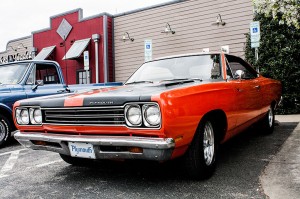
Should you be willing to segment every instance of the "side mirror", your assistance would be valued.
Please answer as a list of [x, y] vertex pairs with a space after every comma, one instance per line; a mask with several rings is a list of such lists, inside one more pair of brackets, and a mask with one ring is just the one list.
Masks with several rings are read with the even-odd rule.
[[244, 71], [242, 70], [237, 70], [234, 75], [235, 78], [239, 79], [243, 79], [245, 75]]
[[45, 85], [44, 84], [44, 81], [42, 80], [36, 80], [36, 85], [41, 86]]
[[43, 86], [44, 85], [44, 81], [42, 80], [36, 80], [36, 84], [32, 87], [32, 90], [36, 90], [39, 86]]

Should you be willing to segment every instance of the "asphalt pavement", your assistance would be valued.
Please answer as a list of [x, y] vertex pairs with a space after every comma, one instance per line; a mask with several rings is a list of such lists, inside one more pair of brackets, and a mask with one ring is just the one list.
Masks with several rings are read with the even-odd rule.
[[277, 124], [280, 125], [284, 123], [297, 122], [298, 124], [289, 137], [284, 143], [279, 151], [274, 158], [270, 161], [263, 174], [260, 178], [261, 183], [264, 193], [271, 199], [300, 199], [300, 115], [277, 115], [276, 118]]
[[276, 120], [276, 126], [272, 135], [261, 134], [258, 127], [252, 127], [220, 146], [216, 172], [211, 178], [203, 181], [190, 180], [181, 169], [180, 161], [170, 161], [162, 164], [153, 162], [137, 161], [122, 162], [100, 161], [91, 167], [78, 167], [72, 166], [62, 161], [58, 154], [45, 151], [37, 151], [26, 149], [13, 140], [8, 146], [0, 149], [0, 199], [31, 198], [41, 198], [45, 199], [62, 198], [127, 198], [139, 199], [162, 198], [186, 198], [235, 199], [239, 198], [244, 199], [275, 199], [280, 198], [289, 199], [300, 198], [300, 124], [300, 115], [277, 115]]

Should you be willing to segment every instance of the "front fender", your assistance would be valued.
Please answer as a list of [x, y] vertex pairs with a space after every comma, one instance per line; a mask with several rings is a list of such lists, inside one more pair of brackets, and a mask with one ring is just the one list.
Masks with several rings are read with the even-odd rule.
[[8, 112], [11, 116], [12, 114], [12, 109], [8, 106], [6, 104], [0, 103], [0, 110], [5, 110], [3, 111]]

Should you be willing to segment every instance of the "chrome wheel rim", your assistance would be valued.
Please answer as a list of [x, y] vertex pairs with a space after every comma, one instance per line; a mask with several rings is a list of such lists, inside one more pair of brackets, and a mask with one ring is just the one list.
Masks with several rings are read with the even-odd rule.
[[211, 165], [213, 161], [214, 157], [214, 149], [215, 151], [214, 144], [214, 133], [212, 125], [210, 122], [206, 122], [204, 129], [203, 143], [204, 159], [207, 166]]
[[6, 133], [6, 128], [4, 124], [2, 124], [4, 123], [0, 121], [0, 140], [1, 142], [4, 138]]
[[269, 111], [268, 115], [269, 127], [272, 127], [273, 123], [273, 121], [274, 117], [272, 108], [270, 108]]

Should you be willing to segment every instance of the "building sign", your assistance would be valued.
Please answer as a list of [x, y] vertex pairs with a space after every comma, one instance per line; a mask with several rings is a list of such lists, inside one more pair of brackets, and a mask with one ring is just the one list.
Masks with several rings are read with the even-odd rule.
[[32, 59], [31, 53], [28, 52], [30, 51], [27, 51], [23, 54], [21, 54], [19, 53], [7, 55], [0, 57], [0, 63], [3, 64], [5, 63], [17, 61], [28, 60]]
[[221, 46], [221, 52], [228, 53], [229, 53], [229, 46], [228, 45], [226, 46]]
[[89, 51], [84, 51], [84, 70], [87, 70], [88, 72], [89, 68]]
[[144, 56], [145, 62], [153, 60], [152, 59], [152, 40], [145, 40], [144, 43]]
[[259, 21], [255, 21], [250, 23], [250, 28], [251, 44], [251, 48], [258, 48], [260, 43], [260, 23]]
[[56, 32], [60, 35], [63, 40], [67, 40], [65, 39], [67, 38], [69, 34], [72, 29], [72, 27], [66, 19], [63, 19]]
[[209, 52], [209, 48], [204, 48], [203, 47], [202, 52]]

